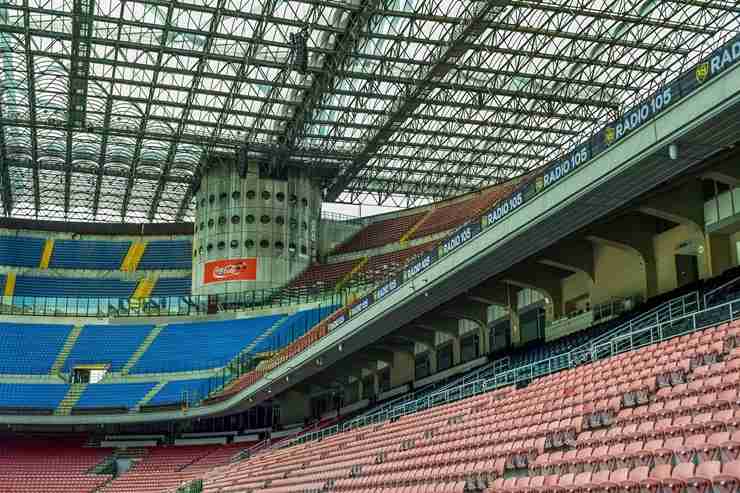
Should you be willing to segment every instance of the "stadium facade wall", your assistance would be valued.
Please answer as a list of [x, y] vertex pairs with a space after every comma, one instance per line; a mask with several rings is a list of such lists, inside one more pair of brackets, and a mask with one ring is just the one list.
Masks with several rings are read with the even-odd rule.
[[403, 351], [397, 351], [393, 353], [393, 363], [390, 369], [390, 383], [391, 387], [396, 387], [414, 381], [414, 377], [415, 361], [414, 356], [411, 352]]
[[594, 249], [595, 261], [595, 283], [591, 294], [592, 304], [599, 304], [614, 298], [626, 297], [638, 293], [644, 295], [647, 289], [645, 271], [642, 265], [642, 260], [637, 252], [628, 250], [622, 247], [608, 244], [596, 244]]
[[655, 250], [658, 292], [662, 293], [670, 291], [678, 287], [678, 276], [675, 258], [676, 251], [681, 244], [688, 242], [701, 247], [701, 252], [697, 255], [698, 279], [705, 279], [710, 277], [710, 267], [708, 263], [708, 257], [704, 254], [706, 250], [705, 237], [702, 231], [697, 229], [695, 225], [682, 224], [654, 237], [653, 241]]

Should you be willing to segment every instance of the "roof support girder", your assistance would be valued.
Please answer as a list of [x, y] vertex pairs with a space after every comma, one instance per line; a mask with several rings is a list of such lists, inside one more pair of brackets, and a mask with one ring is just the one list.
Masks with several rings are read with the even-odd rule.
[[31, 53], [31, 35], [29, 7], [29, 0], [23, 0], [23, 8], [25, 12], [24, 19], [24, 45], [26, 62], [27, 82], [29, 101], [29, 110], [31, 149], [31, 158], [33, 166], [33, 189], [35, 214], [37, 218], [41, 209], [40, 198], [40, 184], [38, 154], [38, 140], [36, 124], [36, 106], [35, 85], [36, 83], [34, 57]]
[[71, 175], [73, 138], [74, 130], [84, 127], [86, 123], [90, 46], [90, 37], [92, 33], [92, 16], [95, 4], [95, 0], [73, 0], [72, 36], [70, 68], [68, 78], [67, 120], [66, 137], [66, 160], [64, 202], [65, 215], [69, 214], [71, 191]]
[[[143, 145], [143, 130], [137, 139], [134, 150], [131, 166], [131, 170], [122, 203], [121, 210], [121, 221], [125, 221], [135, 182], [136, 170], [138, 166]], [[164, 53], [164, 49], [167, 42], [170, 28], [175, 7], [175, 1], [168, 6], [163, 32], [161, 36], [159, 48], [157, 54], [157, 61], [156, 66], [161, 67]], [[153, 74], [152, 83], [148, 85], [149, 89], [147, 101], [140, 126], [140, 130], [146, 129], [150, 117], [153, 104], [157, 81], [160, 74], [160, 70], [156, 69]]]
[[381, 0], [361, 0], [359, 10], [353, 11], [348, 20], [344, 32], [337, 36], [331, 55], [324, 58], [324, 72], [313, 77], [312, 86], [304, 92], [302, 101], [294, 110], [292, 119], [286, 124], [283, 135], [279, 139], [280, 143], [285, 145], [288, 149], [292, 149], [305, 132], [321, 101], [325, 99], [328, 90], [335, 89], [338, 74], [343, 71], [351, 60], [356, 48], [364, 26], [370, 27], [370, 19], [374, 12], [381, 4]]
[[[207, 160], [212, 148], [214, 147], [220, 131], [232, 109], [246, 77], [246, 69], [249, 62], [254, 59], [261, 44], [265, 41], [264, 36], [267, 25], [267, 21], [272, 15], [279, 0], [267, 0], [267, 3], [263, 5], [263, 9], [254, 32], [253, 39], [249, 46], [248, 50], [239, 62], [238, 77], [231, 81], [227, 98], [223, 109], [220, 113], [215, 127], [201, 160], [201, 163]], [[188, 209], [196, 186], [201, 178], [200, 173], [203, 166], [199, 165], [195, 172], [179, 206], [176, 216], [176, 221], [181, 221]], [[264, 99], [261, 107], [255, 116], [265, 115], [265, 105], [274, 98], [269, 96]], [[256, 118], [255, 124], [250, 130], [250, 134], [256, 126]]]
[[180, 140], [187, 124], [191, 113], [197, 89], [200, 85], [206, 63], [206, 59], [210, 54], [212, 48], [214, 37], [220, 24], [222, 10], [226, 2], [225, 0], [218, 0], [215, 13], [211, 16], [209, 31], [206, 37], [205, 46], [199, 58], [195, 74], [192, 79], [188, 92], [185, 107], [181, 114], [175, 134], [175, 140], [170, 144], [162, 172], [157, 184], [153, 199], [150, 205], [147, 215], [147, 219], [150, 223], [153, 221], [163, 193], [165, 188], [167, 178], [174, 160]]
[[359, 156], [348, 168], [338, 175], [336, 179], [326, 190], [326, 201], [335, 200], [360, 169], [365, 166], [372, 156], [400, 126], [404, 119], [413, 113], [420, 103], [419, 98], [427, 96], [431, 92], [433, 83], [442, 79], [450, 70], [450, 60], [457, 61], [466, 51], [465, 45], [478, 38], [490, 23], [506, 6], [506, 0], [489, 0], [484, 3], [478, 2], [469, 2], [461, 16], [462, 22], [448, 31], [450, 40], [446, 47], [442, 47], [432, 52], [429, 58], [434, 62], [424, 71], [417, 71], [418, 83], [413, 86], [406, 86], [405, 92], [400, 94], [391, 106], [390, 113], [385, 120], [383, 127], [373, 134]]

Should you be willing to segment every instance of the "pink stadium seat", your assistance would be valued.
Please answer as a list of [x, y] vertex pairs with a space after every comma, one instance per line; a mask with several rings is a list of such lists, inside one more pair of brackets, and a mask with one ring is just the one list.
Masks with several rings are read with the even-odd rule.
[[740, 488], [740, 461], [732, 461], [724, 463], [721, 473], [716, 475], [712, 479], [713, 483], [721, 493], [737, 492]]

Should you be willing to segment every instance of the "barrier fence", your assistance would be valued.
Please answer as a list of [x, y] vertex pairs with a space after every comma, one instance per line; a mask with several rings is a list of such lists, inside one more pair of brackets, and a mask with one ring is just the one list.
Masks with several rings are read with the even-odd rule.
[[321, 302], [327, 305], [345, 305], [351, 298], [351, 293], [326, 290], [313, 292], [282, 289], [261, 289], [250, 291], [207, 295], [148, 297], [140, 299], [133, 298], [89, 297], [0, 296], [0, 315], [14, 315], [58, 317], [112, 317], [195, 316], [234, 311], [253, 311], [288, 306]]
[[306, 434], [291, 441], [291, 445], [322, 439], [337, 433], [383, 422], [433, 407], [450, 403], [507, 386], [533, 381], [534, 379], [617, 355], [724, 323], [740, 319], [740, 298], [732, 301], [676, 317], [662, 320], [658, 316], [652, 325], [632, 324], [625, 333], [614, 334], [607, 340], [595, 341], [579, 348], [542, 360], [499, 373], [490, 378], [483, 378], [425, 396], [417, 400], [410, 401], [403, 405], [318, 431]]

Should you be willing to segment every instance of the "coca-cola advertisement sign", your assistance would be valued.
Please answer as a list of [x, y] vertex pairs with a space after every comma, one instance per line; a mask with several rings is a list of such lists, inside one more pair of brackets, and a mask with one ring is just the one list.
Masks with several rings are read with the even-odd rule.
[[204, 267], [204, 271], [203, 284], [234, 281], [252, 281], [256, 280], [257, 266], [257, 258], [243, 258], [241, 259], [230, 259], [207, 262]]

